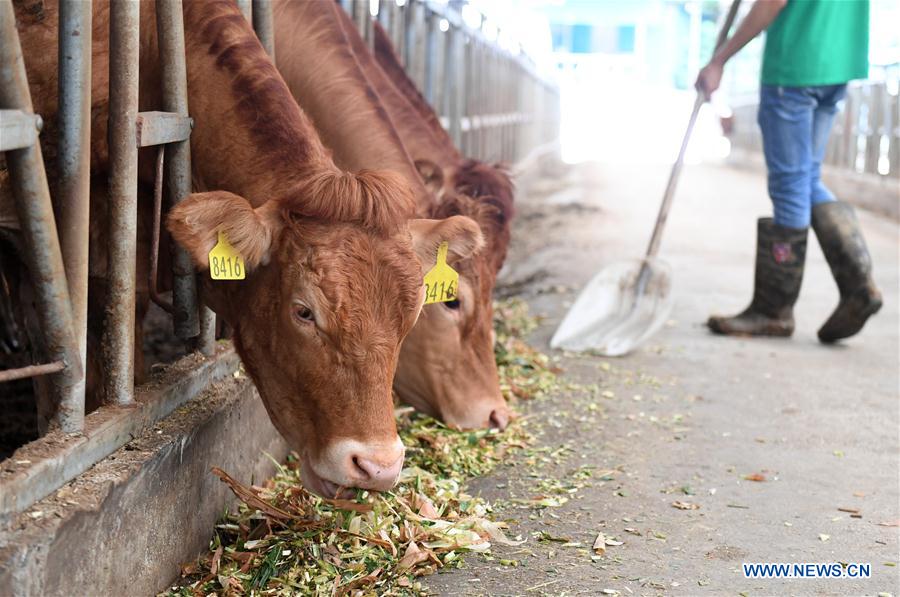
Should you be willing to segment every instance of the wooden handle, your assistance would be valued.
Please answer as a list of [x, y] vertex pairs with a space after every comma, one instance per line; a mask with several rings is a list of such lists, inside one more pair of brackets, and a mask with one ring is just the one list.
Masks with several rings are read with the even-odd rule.
[[[655, 226], [647, 249], [646, 258], [652, 258], [658, 254], [663, 230], [665, 226], [689, 141], [701, 107], [706, 100], [702, 93], [698, 92], [688, 124], [687, 128], [683, 137], [679, 152], [671, 171], [663, 197]], [[722, 26], [718, 35], [714, 52], [720, 48], [726, 40], [739, 8], [741, 0], [733, 0]]]

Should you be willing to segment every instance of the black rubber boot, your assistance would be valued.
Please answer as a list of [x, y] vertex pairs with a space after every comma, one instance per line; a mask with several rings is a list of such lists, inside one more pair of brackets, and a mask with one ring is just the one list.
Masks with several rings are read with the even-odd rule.
[[754, 294], [751, 304], [741, 313], [733, 317], [711, 316], [706, 324], [714, 333], [743, 336], [790, 336], [794, 330], [793, 306], [798, 298], [803, 275], [806, 251], [807, 229], [795, 229], [776, 225], [771, 218], [761, 218], [758, 222], [757, 251]]
[[877, 312], [882, 306], [882, 297], [872, 278], [872, 261], [853, 209], [848, 203], [834, 201], [813, 206], [812, 224], [840, 292], [840, 302], [825, 324], [818, 330], [818, 338], [824, 343], [830, 343], [852, 336], [860, 331], [868, 318]]

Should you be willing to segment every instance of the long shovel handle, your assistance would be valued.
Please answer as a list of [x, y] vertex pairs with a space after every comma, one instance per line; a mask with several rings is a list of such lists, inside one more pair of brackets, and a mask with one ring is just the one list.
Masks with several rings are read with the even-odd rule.
[[[663, 197], [657, 219], [646, 254], [647, 259], [654, 257], [658, 254], [662, 236], [674, 195], [687, 147], [701, 107], [706, 100], [702, 93], [698, 92], [676, 161], [673, 165]], [[722, 26], [718, 35], [714, 52], [720, 48], [726, 40], [739, 8], [741, 0], [733, 0]], [[644, 270], [648, 267], [645, 262], [638, 280], [645, 278]]]

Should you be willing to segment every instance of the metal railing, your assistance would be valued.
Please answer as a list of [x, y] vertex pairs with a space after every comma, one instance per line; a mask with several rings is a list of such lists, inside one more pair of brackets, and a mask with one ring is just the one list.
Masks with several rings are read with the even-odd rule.
[[[900, 100], [895, 71], [893, 83], [885, 81], [873, 82], [869, 81], [850, 84], [842, 110], [836, 117], [823, 164], [829, 167], [849, 173], [881, 177], [900, 178]], [[758, 102], [755, 98], [742, 103], [734, 108], [734, 129], [730, 139], [734, 148], [762, 152], [762, 140], [756, 122]]]
[[[90, 139], [92, 4], [81, 0], [59, 0], [59, 175], [56, 200], [59, 225], [58, 229], [38, 137], [43, 120], [34, 114], [11, 0], [0, 0], [0, 151], [4, 152], [30, 279], [34, 289], [42, 339], [49, 362], [0, 371], [0, 382], [44, 375], [49, 376], [49, 396], [36, 396], [39, 418], [50, 422], [42, 438], [16, 451], [43, 455], [39, 458], [16, 457], [0, 474], [0, 517], [21, 510], [87, 469], [193, 396], [211, 378], [220, 377], [237, 364], [233, 354], [224, 354], [194, 369], [197, 375], [182, 382], [178, 391], [145, 390], [142, 402], [135, 403], [134, 375], [138, 181], [137, 164], [139, 147], [158, 146], [158, 171], [155, 186], [155, 232], [151, 287], [154, 291], [163, 187], [171, 206], [191, 193], [190, 137], [192, 122], [188, 115], [184, 29], [181, 0], [156, 0], [156, 10], [162, 80], [162, 112], [138, 112], [139, 1], [125, 0], [110, 3], [109, 185], [108, 284], [101, 355], [91, 355], [102, 365], [106, 403], [92, 420], [85, 421], [85, 395], [90, 179]], [[209, 357], [215, 353], [215, 315], [198, 302], [195, 272], [187, 252], [177, 248], [173, 250], [172, 299], [166, 309], [172, 314], [175, 336]], [[248, 4], [264, 47], [273, 48], [271, 3], [257, 0]], [[47, 457], [38, 444], [51, 438], [58, 448]], [[110, 411], [117, 405], [131, 408]]]
[[534, 61], [518, 46], [515, 51], [501, 48], [495, 40], [501, 36], [501, 29], [479, 14], [477, 28], [467, 25], [453, 3], [439, 4], [426, 0], [342, 0], [341, 4], [352, 17], [366, 40], [373, 43], [372, 19], [377, 18], [390, 36], [407, 72], [439, 115], [441, 123], [464, 155], [486, 161], [519, 162], [536, 149], [556, 142], [559, 136], [559, 90], [555, 83], [538, 73]]
[[[34, 114], [22, 51], [15, 23], [14, 11], [10, 0], [0, 0], [0, 121], [0, 130], [4, 131], [0, 145], [5, 155], [28, 268], [35, 287], [36, 305], [46, 352], [50, 363], [0, 372], [0, 382], [38, 375], [49, 375], [54, 412], [50, 419], [67, 433], [81, 431], [84, 415], [84, 370], [75, 331], [72, 308], [42, 153], [37, 134], [42, 127], [40, 117]], [[69, 150], [76, 153], [87, 149], [78, 146], [81, 140], [66, 134]], [[81, 196], [65, 207], [67, 211], [80, 209]], [[68, 233], [67, 238], [88, 233], [86, 229]], [[69, 163], [70, 154], [62, 159], [63, 164]]]

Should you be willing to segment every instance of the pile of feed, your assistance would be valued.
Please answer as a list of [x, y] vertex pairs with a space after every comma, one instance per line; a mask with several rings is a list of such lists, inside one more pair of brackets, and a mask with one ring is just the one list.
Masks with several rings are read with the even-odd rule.
[[[302, 488], [297, 458], [289, 458], [262, 487], [246, 487], [219, 469], [213, 471], [230, 487], [242, 502], [237, 512], [226, 515], [217, 526], [207, 554], [183, 568], [182, 584], [170, 589], [165, 595], [251, 594], [264, 595], [314, 594], [323, 595], [415, 594], [422, 590], [416, 578], [445, 567], [460, 566], [463, 552], [488, 552], [493, 544], [518, 544], [522, 539], [508, 537], [505, 524], [492, 520], [490, 504], [465, 492], [466, 480], [490, 472], [506, 455], [525, 446], [529, 440], [525, 426], [515, 420], [505, 432], [488, 431], [458, 432], [407, 408], [399, 408], [398, 426], [408, 454], [399, 484], [390, 492], [374, 493], [359, 490], [354, 499], [328, 500], [312, 495]], [[495, 306], [496, 355], [503, 393], [511, 400], [534, 398], [550, 393], [558, 386], [557, 376], [547, 357], [527, 345], [522, 338], [537, 325], [522, 301], [508, 301]]]

